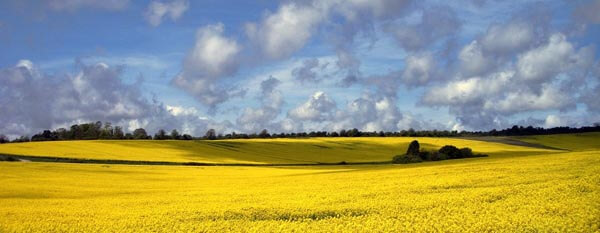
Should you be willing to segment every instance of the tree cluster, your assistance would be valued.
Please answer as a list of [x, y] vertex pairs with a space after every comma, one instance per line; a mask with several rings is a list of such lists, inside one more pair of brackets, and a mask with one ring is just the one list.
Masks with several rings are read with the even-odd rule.
[[465, 147], [460, 149], [452, 145], [446, 145], [442, 147], [437, 151], [421, 151], [420, 146], [417, 140], [415, 140], [410, 143], [406, 153], [401, 155], [397, 155], [393, 157], [392, 162], [395, 163], [405, 164], [408, 163], [417, 163], [425, 161], [437, 161], [451, 159], [471, 158], [478, 157], [488, 157], [484, 154], [474, 154], [471, 148]]
[[[26, 136], [22, 136], [12, 141], [13, 142], [44, 141], [75, 140], [95, 140], [99, 139], [104, 140], [151, 140], [149, 139], [162, 140], [170, 139], [179, 140], [192, 140], [193, 136], [186, 134], [180, 134], [175, 128], [169, 135], [162, 129], [157, 132], [153, 137], [149, 135], [145, 129], [139, 128], [130, 133], [124, 133], [123, 128], [119, 126], [114, 126], [109, 122], [103, 124], [102, 122], [98, 121], [99, 122], [92, 123], [76, 124], [67, 129], [65, 128], [60, 128], [53, 131], [49, 130], [45, 130], [39, 133], [34, 135], [30, 138]], [[0, 143], [4, 143], [9, 142], [8, 138], [4, 135], [0, 135]]]
[[[267, 129], [263, 129], [261, 132], [248, 134], [233, 132], [229, 134], [219, 134], [213, 129], [209, 129], [203, 137], [194, 137], [188, 134], [181, 134], [175, 129], [168, 133], [162, 129], [152, 136], [147, 133], [145, 129], [141, 128], [135, 130], [131, 133], [124, 133], [123, 128], [119, 126], [112, 126], [110, 122], [105, 123], [99, 122], [72, 125], [69, 129], [61, 128], [53, 131], [49, 130], [45, 130], [31, 137], [22, 136], [13, 140], [12, 142], [43, 141], [58, 140], [83, 140], [106, 139], [118, 140], [125, 139], [148, 140], [146, 139], [163, 140], [184, 140], [203, 139], [208, 140], [231, 139], [272, 138], [298, 138], [321, 137], [467, 137], [490, 136], [517, 136], [571, 133], [600, 132], [600, 123], [597, 123], [592, 126], [586, 126], [578, 128], [565, 127], [543, 128], [528, 126], [529, 127], [517, 126], [501, 130], [494, 129], [489, 131], [469, 131], [425, 130], [417, 131], [413, 129], [399, 131], [395, 132], [373, 131], [374, 132], [361, 131], [355, 128], [347, 130], [343, 129], [338, 132], [318, 131], [290, 133], [269, 133]], [[5, 135], [0, 135], [0, 143], [10, 142]]]

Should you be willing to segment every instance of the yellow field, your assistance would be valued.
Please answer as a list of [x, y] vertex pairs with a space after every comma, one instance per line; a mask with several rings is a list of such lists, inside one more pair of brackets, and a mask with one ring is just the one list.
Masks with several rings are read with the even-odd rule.
[[544, 145], [559, 148], [575, 151], [600, 150], [600, 132], [595, 132], [593, 133], [567, 134], [549, 135], [530, 136], [518, 137], [513, 137], [521, 141]]
[[395, 137], [393, 138], [321, 138], [299, 139], [260, 139], [238, 140], [200, 141], [66, 141], [4, 144], [0, 145], [0, 154], [26, 155], [92, 159], [189, 162], [222, 163], [251, 163], [264, 164], [268, 163], [287, 164], [300, 164], [324, 162], [329, 163], [335, 163], [343, 161], [350, 162], [390, 161], [395, 154], [404, 154], [408, 145], [412, 140], [418, 140], [424, 148], [436, 149], [449, 144], [461, 147], [471, 147], [476, 153], [484, 153], [496, 156], [504, 155], [531, 154], [556, 151], [534, 148], [479, 141], [451, 138], [415, 138]]
[[[559, 232], [600, 232], [600, 151], [596, 150], [594, 143], [569, 146], [578, 151], [557, 151], [455, 139], [418, 138], [430, 145], [447, 144], [476, 147], [479, 152], [489, 153], [491, 157], [396, 165], [308, 166], [286, 167], [206, 167], [76, 164], [25, 162], [0, 162], [0, 232], [220, 232], [233, 231], [256, 232]], [[390, 151], [394, 146], [412, 140], [407, 138], [361, 138], [359, 142], [382, 140], [379, 145], [390, 145]], [[106, 146], [105, 151], [121, 145], [128, 149], [127, 143], [151, 143], [147, 142], [80, 142]], [[183, 155], [174, 158], [176, 148], [164, 148], [170, 152], [160, 159], [188, 158]], [[245, 148], [253, 148], [268, 142], [242, 141]], [[326, 139], [307, 139], [321, 142], [325, 145], [337, 143]], [[292, 148], [310, 147], [306, 145], [295, 145], [293, 140], [286, 143]], [[334, 153], [331, 157], [348, 161], [344, 154]], [[104, 156], [103, 150], [97, 146], [94, 156]], [[244, 161], [261, 161], [254, 158], [235, 157]], [[373, 147], [369, 142], [355, 146], [361, 148]], [[52, 142], [50, 148], [60, 143], [77, 143], [73, 142]], [[32, 148], [44, 149], [36, 142]], [[180, 142], [160, 142], [168, 145]], [[597, 137], [592, 133], [585, 138]], [[112, 152], [118, 157], [123, 153]], [[207, 145], [198, 142], [198, 147]], [[364, 156], [371, 156], [364, 150]]]

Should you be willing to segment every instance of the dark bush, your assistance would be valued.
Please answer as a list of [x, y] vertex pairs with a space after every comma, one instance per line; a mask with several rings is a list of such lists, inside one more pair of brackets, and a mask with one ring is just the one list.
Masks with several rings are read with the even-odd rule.
[[431, 152], [425, 151], [420, 151], [418, 155], [419, 155], [419, 157], [423, 160], [431, 160]]
[[394, 155], [392, 162], [396, 164], [400, 164], [417, 163], [422, 162], [421, 158], [418, 156], [400, 155], [396, 155], [395, 157]]
[[473, 157], [473, 154], [472, 149], [471, 149], [467, 147], [463, 148], [460, 149], [460, 153], [462, 157], [463, 158], [469, 158]]
[[413, 140], [409, 145], [409, 146], [407, 150], [406, 155], [415, 156], [419, 156], [419, 154], [420, 146], [417, 140]]
[[442, 154], [446, 155], [448, 158], [449, 159], [461, 158], [461, 152], [457, 147], [450, 145], [446, 145], [439, 150], [439, 153]]

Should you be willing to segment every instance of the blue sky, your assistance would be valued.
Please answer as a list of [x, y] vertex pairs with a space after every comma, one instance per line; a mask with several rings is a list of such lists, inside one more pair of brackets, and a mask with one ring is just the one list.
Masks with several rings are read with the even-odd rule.
[[141, 126], [153, 131], [163, 127], [201, 136], [209, 127], [221, 132], [256, 132], [264, 128], [274, 132], [325, 130], [329, 131], [352, 128], [371, 131], [394, 131], [408, 129], [488, 130], [520, 124], [544, 127], [589, 125], [600, 121], [598, 42], [600, 38], [600, 1], [503, 1], [483, 0], [461, 1], [360, 0], [294, 1], [199, 1], [177, 0], [149, 1], [48, 0], [43, 1], [0, 1], [0, 133], [15, 136], [91, 121], [110, 121], [131, 130]]

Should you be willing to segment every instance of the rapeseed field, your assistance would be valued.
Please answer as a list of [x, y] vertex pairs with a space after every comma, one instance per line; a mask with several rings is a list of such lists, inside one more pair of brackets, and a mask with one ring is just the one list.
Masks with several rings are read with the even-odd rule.
[[190, 162], [219, 163], [287, 164], [334, 163], [343, 162], [375, 162], [390, 161], [394, 155], [405, 153], [408, 145], [412, 140], [418, 140], [425, 149], [436, 150], [445, 145], [454, 145], [458, 147], [471, 147], [475, 152], [489, 154], [495, 156], [513, 156], [518, 155], [557, 152], [551, 150], [456, 138], [416, 138], [400, 137], [378, 138], [363, 138], [318, 138], [296, 139], [261, 139], [209, 141], [205, 140], [185, 141], [176, 140], [158, 141], [154, 140], [142, 141], [112, 141], [108, 140], [80, 141], [64, 141], [0, 144], [0, 154], [44, 156], [68, 158], [153, 161]]
[[272, 167], [204, 167], [37, 163], [0, 163], [0, 232], [144, 232], [157, 231], [180, 232], [222, 232], [233, 231], [256, 232], [559, 232], [600, 232], [600, 154], [597, 150], [576, 152], [547, 153], [525, 156], [505, 156], [401, 165], [392, 165]]
[[[77, 164], [34, 162], [0, 162], [0, 232], [286, 232], [600, 232], [600, 153], [593, 142], [594, 133], [576, 137], [585, 142], [578, 145], [557, 144], [554, 150], [458, 139], [417, 138], [425, 148], [446, 144], [471, 147], [482, 153], [489, 153], [490, 157], [409, 164], [261, 167], [235, 166], [172, 166]], [[391, 152], [403, 150], [412, 138], [318, 138], [314, 139], [288, 139], [219, 141], [221, 148], [208, 144], [214, 142], [86, 141], [12, 144], [2, 147], [2, 154], [11, 149], [27, 154], [39, 155], [47, 145], [44, 155], [87, 157], [82, 145], [91, 146], [89, 156], [138, 156], [128, 158], [170, 160], [191, 158], [190, 150], [213, 161], [237, 161], [261, 163], [287, 161], [307, 158], [311, 161], [361, 160], [360, 153], [369, 160], [384, 160]], [[539, 137], [527, 138], [530, 143], [547, 144], [556, 138]], [[223, 145], [238, 145], [238, 149], [249, 150], [247, 154], [225, 149]], [[290, 156], [291, 160], [277, 160], [277, 156]], [[217, 152], [230, 152], [219, 160]], [[313, 146], [322, 154], [310, 154]], [[567, 142], [575, 135], [564, 135]]]

